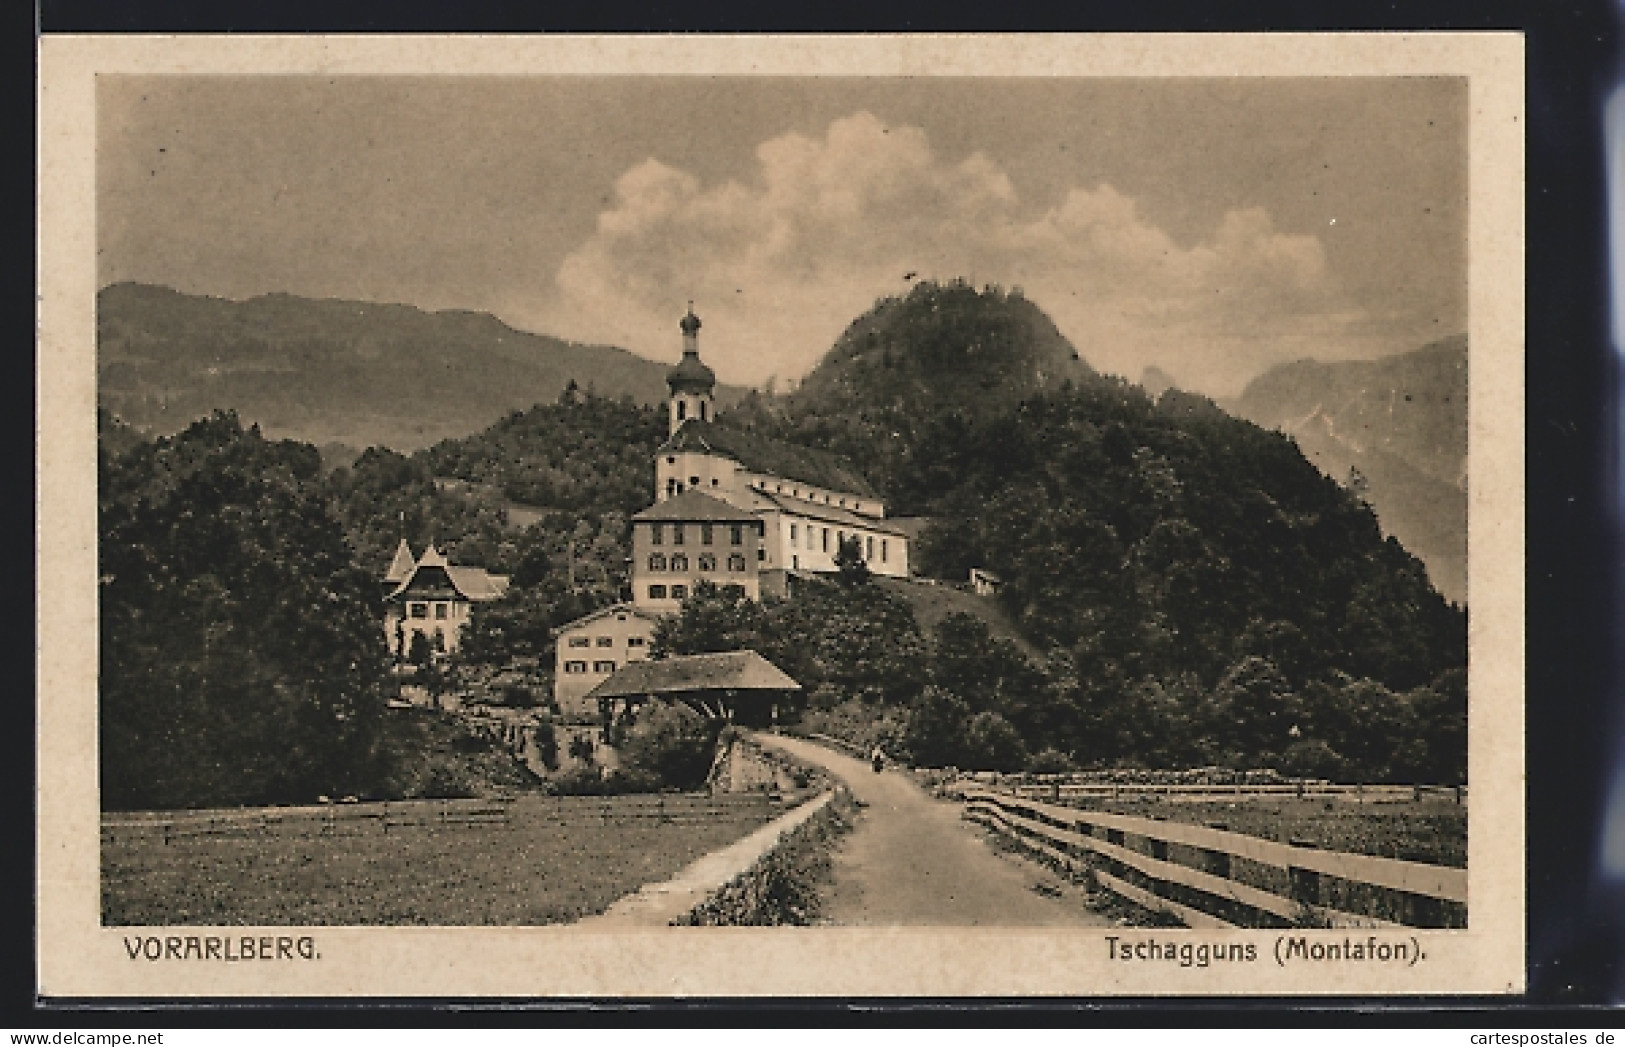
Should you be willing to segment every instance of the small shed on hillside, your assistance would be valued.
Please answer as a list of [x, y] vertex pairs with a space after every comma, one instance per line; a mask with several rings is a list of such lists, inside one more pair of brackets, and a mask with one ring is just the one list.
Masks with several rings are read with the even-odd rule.
[[627, 663], [591, 690], [585, 698], [590, 702], [596, 700], [608, 723], [613, 720], [617, 701], [627, 708], [655, 700], [681, 702], [705, 716], [763, 725], [772, 721], [777, 706], [802, 689], [796, 681], [752, 649], [738, 651], [669, 657], [665, 659]]
[[995, 573], [985, 568], [972, 567], [969, 572], [969, 581], [973, 591], [978, 595], [989, 596], [996, 595], [1003, 584], [1003, 580]]

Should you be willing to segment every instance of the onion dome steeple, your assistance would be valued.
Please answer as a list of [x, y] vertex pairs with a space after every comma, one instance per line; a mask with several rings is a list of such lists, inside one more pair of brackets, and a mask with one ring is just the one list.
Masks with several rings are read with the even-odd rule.
[[715, 373], [698, 358], [697, 334], [702, 321], [694, 314], [691, 301], [688, 312], [680, 321], [680, 329], [683, 334], [683, 359], [667, 374], [667, 381], [672, 393], [687, 392], [710, 394], [715, 386]]
[[715, 373], [699, 359], [697, 337], [702, 322], [694, 313], [692, 300], [687, 313], [680, 321], [679, 325], [683, 335], [683, 355], [681, 361], [668, 372], [666, 380], [670, 391], [669, 410], [669, 433], [674, 434], [688, 419], [711, 421], [714, 415], [712, 397], [715, 384]]

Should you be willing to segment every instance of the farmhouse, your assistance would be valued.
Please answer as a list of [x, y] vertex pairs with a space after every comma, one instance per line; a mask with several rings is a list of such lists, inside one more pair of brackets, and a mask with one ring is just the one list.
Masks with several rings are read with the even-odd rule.
[[421, 559], [415, 559], [407, 542], [402, 538], [385, 579], [385, 609], [384, 628], [390, 651], [399, 656], [409, 652], [413, 636], [421, 632], [447, 652], [456, 651], [472, 604], [497, 599], [508, 590], [509, 577], [489, 574], [482, 568], [451, 565], [431, 542]]
[[570, 719], [585, 716], [596, 710], [596, 704], [585, 699], [589, 691], [623, 666], [647, 658], [657, 617], [632, 603], [620, 603], [596, 611], [556, 629], [555, 699], [561, 713]]

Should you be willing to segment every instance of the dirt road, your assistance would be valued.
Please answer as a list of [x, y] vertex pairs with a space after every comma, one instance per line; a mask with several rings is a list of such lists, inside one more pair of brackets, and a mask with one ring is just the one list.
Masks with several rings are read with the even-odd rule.
[[845, 926], [906, 925], [978, 926], [1108, 926], [1110, 921], [1085, 909], [1081, 893], [1038, 865], [996, 853], [973, 826], [961, 820], [959, 805], [930, 798], [903, 772], [889, 770], [878, 775], [864, 762], [800, 739], [761, 734], [757, 740], [827, 769], [845, 782], [864, 808], [855, 828], [834, 857], [835, 882], [824, 909], [829, 922]]

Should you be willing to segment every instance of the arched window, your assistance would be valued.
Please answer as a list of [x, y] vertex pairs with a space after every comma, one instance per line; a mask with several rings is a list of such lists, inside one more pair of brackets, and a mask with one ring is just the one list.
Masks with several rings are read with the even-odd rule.
[[698, 570], [702, 572], [714, 572], [716, 569], [717, 561], [715, 555], [710, 553], [702, 553], [697, 558], [697, 562]]
[[713, 525], [709, 523], [702, 523], [700, 526], [701, 544], [705, 545], [709, 545], [713, 544], [713, 538], [714, 534]]
[[663, 545], [664, 529], [662, 523], [656, 522], [651, 525], [651, 544], [656, 545]]
[[743, 542], [743, 527], [737, 523], [730, 526], [730, 544], [735, 545], [741, 545]]
[[655, 572], [666, 571], [666, 557], [660, 553], [654, 553], [649, 556], [648, 561], [649, 570]]
[[744, 572], [746, 569], [746, 561], [744, 556], [736, 553], [729, 556], [728, 563], [728, 570], [732, 572]]
[[678, 553], [680, 554], [673, 554], [670, 558], [670, 570], [674, 572], [686, 572], [689, 568], [689, 563], [687, 555]]

